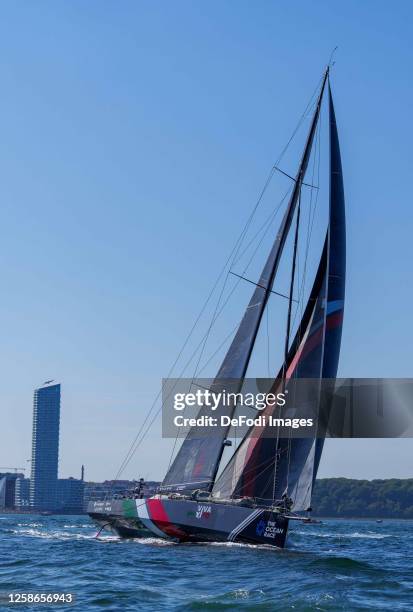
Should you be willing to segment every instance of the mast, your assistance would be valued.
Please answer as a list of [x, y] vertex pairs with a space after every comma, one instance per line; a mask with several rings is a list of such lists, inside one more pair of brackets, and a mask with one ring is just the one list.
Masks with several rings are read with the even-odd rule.
[[[313, 117], [302, 156], [295, 179], [292, 193], [273, 246], [260, 277], [257, 288], [252, 297], [236, 334], [217, 375], [216, 379], [229, 378], [243, 378], [247, 370], [264, 311], [269, 298], [283, 250], [291, 225], [301, 189], [302, 184], [307, 168], [320, 112], [321, 104], [325, 87], [329, 72], [329, 66], [325, 72]], [[232, 363], [248, 322], [248, 314], [258, 297], [260, 300], [259, 307], [255, 315], [255, 320], [250, 333], [250, 342], [236, 376], [230, 371], [234, 369]]]
[[[270, 295], [281, 257], [298, 202], [302, 184], [308, 165], [320, 112], [322, 100], [329, 72], [328, 66], [323, 76], [322, 83], [301, 159], [294, 181], [293, 189], [277, 235], [258, 282], [236, 333], [212, 385], [214, 393], [223, 388], [228, 379], [239, 381], [236, 388], [232, 388], [233, 393], [239, 391], [246, 373], [261, 323], [262, 317]], [[161, 490], [192, 490], [196, 488], [212, 491], [225, 446], [225, 442], [230, 426], [226, 428], [222, 427], [219, 435], [206, 439], [196, 427], [191, 428], [161, 486]], [[229, 407], [225, 409], [221, 407], [220, 414], [232, 416], [235, 407]], [[199, 415], [206, 414], [205, 409], [201, 409]]]
[[[346, 248], [344, 191], [338, 134], [331, 91], [329, 86], [330, 184], [329, 221], [323, 250], [311, 293], [302, 318], [288, 354], [285, 378], [336, 378], [341, 340], [345, 291]], [[295, 438], [291, 440], [282, 438], [277, 449], [279, 461], [274, 459], [274, 439], [251, 428], [238, 447], [214, 486], [213, 495], [227, 499], [231, 497], [247, 496], [259, 498], [268, 505], [285, 493], [294, 500], [294, 510], [305, 510], [309, 507], [312, 489], [316, 475], [324, 442], [323, 438]], [[276, 489], [268, 483], [274, 483], [275, 468], [277, 470]], [[279, 377], [284, 373], [282, 367]]]
[[291, 324], [292, 307], [294, 287], [295, 275], [297, 253], [298, 243], [298, 239], [300, 219], [301, 203], [301, 191], [300, 193], [299, 202], [297, 210], [296, 224], [294, 240], [293, 254], [293, 258], [290, 282], [289, 298], [287, 320], [285, 342], [284, 353], [284, 357], [283, 374], [285, 374], [286, 365], [287, 365], [289, 345], [290, 338]]

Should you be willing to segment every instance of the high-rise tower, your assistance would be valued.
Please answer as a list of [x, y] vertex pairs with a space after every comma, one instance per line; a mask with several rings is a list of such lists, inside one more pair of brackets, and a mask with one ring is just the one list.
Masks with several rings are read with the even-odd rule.
[[34, 508], [40, 510], [54, 510], [56, 506], [56, 500], [58, 468], [60, 410], [60, 384], [51, 384], [55, 381], [50, 381], [34, 391], [32, 445], [32, 458], [30, 488], [30, 505]]

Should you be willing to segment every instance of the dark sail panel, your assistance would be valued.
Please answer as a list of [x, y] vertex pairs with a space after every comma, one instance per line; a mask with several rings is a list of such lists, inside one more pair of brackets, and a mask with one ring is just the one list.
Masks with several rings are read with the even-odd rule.
[[[258, 431], [253, 428], [243, 441], [217, 481], [213, 490], [214, 495], [221, 498], [240, 497], [253, 497], [265, 504], [271, 505], [274, 499], [279, 499], [284, 492], [285, 486], [283, 474], [287, 475], [288, 465], [283, 464], [290, 459], [289, 464], [292, 469], [298, 468], [297, 477], [300, 475], [307, 458], [313, 446], [313, 439], [278, 440], [267, 435], [260, 436]], [[315, 281], [302, 319], [289, 352], [285, 378], [319, 378], [321, 373], [322, 351], [324, 332], [324, 320], [328, 238], [326, 239]], [[281, 370], [277, 377], [278, 381], [282, 375]], [[277, 465], [277, 472], [275, 475], [275, 465]], [[274, 389], [275, 393], [281, 389]], [[271, 409], [271, 415], [275, 409]], [[281, 486], [282, 492], [278, 492]]]
[[[218, 393], [225, 388], [228, 392], [228, 379], [241, 381], [236, 388], [231, 388], [231, 392], [238, 392], [246, 373], [262, 318], [271, 290], [295, 211], [303, 179], [308, 165], [319, 116], [322, 98], [328, 75], [328, 69], [324, 76], [301, 161], [299, 166], [291, 196], [278, 233], [255, 290], [247, 307], [243, 318], [211, 388], [213, 392]], [[184, 441], [161, 486], [161, 491], [191, 491], [195, 489], [211, 490], [214, 483], [224, 448], [224, 441], [228, 434], [229, 428], [220, 427], [220, 434], [208, 439], [202, 435], [197, 427], [192, 427]], [[234, 407], [219, 407], [220, 414], [232, 416]], [[199, 417], [209, 414], [209, 408], [200, 409]]]
[[[338, 365], [341, 342], [345, 292], [346, 256], [345, 202], [341, 157], [335, 112], [330, 84], [328, 86], [329, 102], [329, 126], [330, 148], [330, 222], [329, 241], [332, 245], [329, 266], [329, 286], [328, 284], [330, 310], [327, 314], [328, 333], [325, 340], [323, 378], [336, 378]], [[318, 438], [316, 442], [313, 484], [315, 480], [324, 444], [323, 438]]]
[[[331, 91], [329, 92], [330, 138], [330, 203], [329, 224], [324, 247], [316, 277], [304, 315], [288, 355], [286, 378], [335, 378], [337, 373], [343, 317], [345, 278], [345, 222], [344, 195], [338, 137]], [[262, 503], [270, 505], [285, 494], [294, 499], [294, 510], [305, 510], [310, 504], [312, 487], [317, 471], [323, 445], [323, 439], [272, 439], [268, 437], [255, 437], [252, 430], [244, 439], [216, 483], [212, 494], [224, 498], [248, 496], [259, 499]]]

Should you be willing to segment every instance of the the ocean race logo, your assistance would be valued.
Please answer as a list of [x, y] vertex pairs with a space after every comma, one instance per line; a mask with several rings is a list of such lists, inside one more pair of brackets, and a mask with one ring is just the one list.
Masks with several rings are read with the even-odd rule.
[[260, 519], [262, 520], [259, 520], [256, 526], [256, 535], [260, 537], [262, 537], [264, 534], [266, 529], [267, 523], [264, 519]]

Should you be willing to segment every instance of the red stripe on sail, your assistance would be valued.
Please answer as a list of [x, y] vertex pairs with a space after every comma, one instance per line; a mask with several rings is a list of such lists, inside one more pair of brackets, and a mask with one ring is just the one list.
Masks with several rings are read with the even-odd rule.
[[[286, 380], [290, 379], [300, 360], [304, 358], [315, 348], [322, 342], [323, 330], [321, 326], [313, 335], [308, 337], [303, 343], [292, 360], [286, 374]], [[255, 428], [255, 435], [250, 437], [244, 462], [244, 470], [248, 465], [254, 452], [258, 451], [261, 438], [257, 435], [257, 431], [264, 428], [261, 426]], [[247, 496], [254, 496], [254, 483], [256, 476], [256, 466], [251, 466], [248, 470], [248, 477], [244, 481], [241, 488], [242, 495]], [[343, 310], [332, 313], [326, 319], [326, 329], [329, 330], [341, 325], [343, 320]], [[266, 414], [269, 407], [268, 405], [262, 414]]]
[[[323, 328], [321, 327], [313, 335], [309, 337], [301, 348], [297, 352], [293, 359], [287, 372], [287, 378], [291, 376], [297, 366], [299, 360], [305, 357], [316, 347], [322, 342]], [[326, 330], [332, 329], [342, 324], [343, 318], [343, 310], [329, 315], [326, 319]]]

